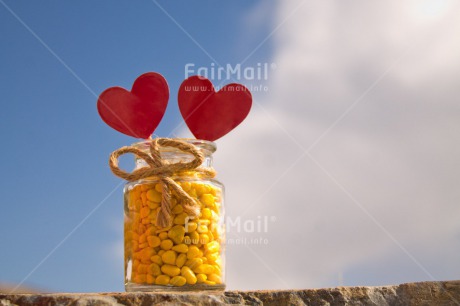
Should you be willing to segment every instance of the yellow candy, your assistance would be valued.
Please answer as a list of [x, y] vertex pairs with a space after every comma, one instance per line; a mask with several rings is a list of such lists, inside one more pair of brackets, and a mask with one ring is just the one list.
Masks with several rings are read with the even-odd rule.
[[217, 253], [208, 253], [210, 254], [206, 254], [206, 258], [209, 260], [207, 261], [214, 262], [219, 258], [219, 254]]
[[[215, 271], [214, 274], [218, 275], [222, 275], [221, 269], [220, 269], [219, 265], [215, 265], [217, 264], [213, 265]], [[220, 259], [220, 258], [216, 260], [217, 261], [221, 260]]]
[[212, 214], [210, 209], [208, 208], [204, 208], [203, 210], [202, 208], [201, 215], [202, 213], [202, 218], [207, 219], [211, 219]]
[[187, 255], [185, 254], [179, 254], [176, 260], [176, 263], [175, 263], [177, 267], [181, 268], [183, 265], [184, 267], [184, 265], [187, 260]]
[[143, 204], [145, 204], [147, 201], [146, 192], [142, 192], [141, 195], [141, 199]]
[[190, 259], [186, 262], [186, 266], [190, 267], [192, 270], [197, 267], [203, 264], [203, 260], [200, 258], [193, 258], [195, 259]]
[[168, 231], [168, 237], [177, 244], [179, 244], [183, 241], [185, 234], [185, 230], [184, 226], [178, 225], [177, 225], [173, 227]]
[[219, 194], [220, 196], [220, 190], [219, 190], [213, 186], [211, 184], [210, 187], [210, 194], [214, 195], [212, 196], [217, 196]]
[[170, 277], [166, 275], [160, 275], [156, 278], [155, 283], [155, 284], [160, 285], [165, 285], [169, 284], [170, 281]]
[[151, 261], [154, 263], [158, 264], [159, 265], [163, 265], [163, 262], [160, 255], [155, 255], [151, 257]]
[[156, 230], [157, 230], [156, 226], [152, 225], [150, 225], [146, 232], [147, 235], [154, 235], [156, 234]]
[[174, 265], [176, 261], [177, 256], [175, 251], [169, 250], [168, 250], [161, 256], [162, 260], [164, 263]]
[[222, 260], [219, 256], [219, 258], [215, 260], [215, 264], [220, 267], [222, 266]]
[[144, 274], [138, 274], [136, 275], [135, 275], [133, 280], [134, 280], [135, 283], [145, 283], [146, 281], [146, 275]]
[[216, 212], [212, 211], [211, 212], [211, 220], [214, 222], [218, 222], [219, 220], [219, 216]]
[[139, 260], [134, 260], [133, 263], [133, 271], [137, 271], [137, 269], [140, 263]]
[[146, 248], [141, 251], [140, 258], [139, 258], [140, 260], [149, 261], [152, 256], [155, 255], [155, 251], [154, 250], [149, 248]]
[[132, 206], [132, 210], [137, 211], [139, 211], [141, 208], [142, 204], [142, 200], [138, 199], [136, 200], [135, 200]]
[[197, 194], [196, 190], [192, 188], [193, 189], [191, 189], [187, 191], [186, 191], [189, 195], [190, 196], [194, 198], [197, 198]]
[[168, 233], [166, 232], [162, 232], [158, 234], [158, 237], [162, 240], [164, 240], [168, 238]]
[[[171, 199], [172, 225], [165, 228], [156, 227], [157, 217], [159, 212], [162, 199], [163, 188], [162, 183], [145, 183], [139, 184], [129, 190], [126, 199], [129, 212], [125, 224], [125, 258], [131, 258], [133, 262], [131, 270], [131, 281], [140, 284], [174, 286], [194, 285], [198, 283], [210, 285], [222, 284], [220, 245], [221, 239], [218, 226], [223, 195], [219, 187], [196, 181], [177, 182], [184, 190], [201, 205], [199, 219], [192, 219], [184, 210], [183, 204], [173, 192]], [[194, 173], [185, 174], [184, 178]]]
[[148, 244], [149, 246], [154, 248], [155, 247], [161, 246], [160, 245], [161, 241], [159, 237], [155, 236], [148, 236], [147, 238]]
[[159, 203], [150, 201], [147, 202], [148, 207], [152, 210], [156, 210], [159, 206]]
[[160, 249], [166, 250], [170, 250], [172, 248], [173, 244], [173, 242], [171, 240], [167, 239], [162, 241], [161, 242], [160, 247], [162, 248]]
[[187, 284], [191, 284], [192, 285], [196, 283], [197, 282], [197, 278], [195, 274], [189, 267], [185, 266], [181, 268], [181, 274], [184, 278], [185, 277]]
[[188, 215], [188, 214], [184, 212], [182, 213], [181, 213], [174, 218], [173, 223], [178, 225], [182, 225], [185, 224], [185, 220], [187, 219]]
[[146, 218], [150, 213], [150, 208], [148, 207], [143, 207], [142, 209], [141, 207], [140, 213], [140, 217], [142, 218]]
[[204, 283], [210, 285], [214, 285], [217, 284], [213, 281], [206, 280]]
[[204, 225], [209, 226], [211, 223], [211, 221], [207, 219], [200, 219], [198, 223], [201, 225]]
[[160, 203], [162, 199], [162, 194], [157, 191], [153, 189], [151, 189], [147, 191], [146, 196], [149, 201]]
[[129, 194], [129, 198], [130, 202], [134, 202], [136, 199], [140, 197], [140, 194], [137, 189], [132, 189]]
[[197, 195], [200, 195], [206, 192], [205, 188], [203, 188], [203, 184], [194, 184], [194, 187], [196, 191]]
[[181, 276], [177, 276], [173, 277], [170, 281], [170, 284], [176, 286], [181, 286], [185, 285], [186, 281], [186, 278]]
[[187, 222], [185, 225], [186, 232], [189, 233], [190, 233], [196, 230], [198, 225], [197, 224], [196, 222]]
[[155, 282], [155, 277], [153, 275], [147, 274], [146, 276], [146, 280], [147, 284], [154, 284]]
[[200, 251], [198, 247], [193, 245], [191, 246], [190, 246], [187, 253], [187, 257], [188, 259], [192, 259], [198, 257], [199, 257]]
[[181, 182], [180, 184], [183, 190], [187, 192], [188, 191], [191, 189], [191, 183], [189, 182]]
[[147, 272], [149, 267], [147, 266], [149, 265], [143, 264], [139, 264], [137, 268], [137, 273], [142, 274], [148, 273]]
[[161, 270], [163, 273], [172, 277], [176, 276], [180, 274], [180, 268], [177, 267], [172, 265], [171, 265], [166, 264], [161, 267]]
[[208, 253], [211, 253], [218, 252], [220, 248], [219, 243], [217, 241], [213, 241], [206, 244], [206, 249]]
[[131, 246], [133, 251], [137, 251], [139, 249], [138, 244], [139, 243], [135, 240], [133, 240]]
[[177, 204], [178, 203], [176, 198], [171, 198], [171, 208], [174, 208]]
[[199, 283], [203, 283], [207, 280], [207, 276], [204, 274], [198, 274], [196, 275], [197, 279], [198, 284]]
[[171, 211], [173, 212], [171, 213], [178, 214], [179, 214], [183, 212], [183, 206], [181, 205], [176, 205]]
[[214, 274], [209, 274], [207, 278], [210, 281], [212, 281], [216, 283], [217, 284], [221, 284], [222, 282], [221, 278], [218, 275]]
[[201, 234], [199, 235], [200, 239], [199, 237], [199, 242], [202, 244], [206, 244], [210, 241], [209, 236], [210, 235], [205, 234]]
[[146, 249], [144, 248], [148, 247], [149, 244], [145, 242], [146, 243], [139, 244], [139, 249]]
[[188, 251], [188, 246], [185, 244], [178, 244], [180, 245], [173, 246], [172, 250], [173, 250], [180, 253], [187, 253]]
[[139, 244], [142, 244], [146, 242], [146, 236], [147, 235], [143, 234], [139, 236]]
[[207, 225], [203, 224], [200, 224], [197, 229], [197, 232], [201, 234], [202, 233], [207, 233], [209, 231]]
[[158, 264], [154, 263], [152, 263], [149, 267], [149, 274], [154, 275], [152, 276], [157, 276], [161, 274], [160, 266]]
[[199, 242], [199, 237], [200, 237], [198, 233], [198, 232], [195, 231], [195, 232], [190, 233], [189, 236], [191, 240], [191, 243], [194, 244], [198, 244]]
[[[184, 243], [184, 244], [188, 245], [192, 243], [191, 238], [189, 236], [185, 236], [183, 241]], [[136, 242], [137, 244], [137, 241]]]
[[214, 273], [214, 267], [211, 265], [207, 264], [203, 264], [193, 269], [193, 272], [198, 273], [206, 274], [210, 274]]
[[155, 189], [158, 193], [162, 193], [162, 185], [159, 183], [155, 185]]
[[204, 194], [200, 196], [200, 201], [205, 205], [209, 206], [213, 206], [215, 202], [214, 196], [213, 196], [210, 194]]

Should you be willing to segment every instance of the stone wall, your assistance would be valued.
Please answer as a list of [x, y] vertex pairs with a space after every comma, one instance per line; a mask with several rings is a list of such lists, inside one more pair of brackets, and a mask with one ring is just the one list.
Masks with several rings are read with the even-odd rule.
[[218, 294], [202, 293], [117, 293], [81, 293], [27, 294], [0, 294], [0, 306], [13, 305], [229, 305], [353, 305], [460, 305], [460, 281], [446, 281], [444, 282], [433, 282], [411, 283], [393, 286], [371, 287], [342, 287], [325, 289], [286, 290], [254, 291], [230, 291]]

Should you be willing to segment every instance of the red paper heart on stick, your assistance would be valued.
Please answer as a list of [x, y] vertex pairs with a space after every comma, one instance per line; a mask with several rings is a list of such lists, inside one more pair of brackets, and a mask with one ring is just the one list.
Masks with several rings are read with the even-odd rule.
[[252, 97], [248, 89], [244, 85], [234, 83], [224, 86], [220, 91], [216, 92], [211, 82], [206, 78], [199, 76], [192, 76], [187, 79], [181, 84], [178, 95], [179, 108], [184, 119], [188, 127], [196, 138], [205, 140], [214, 141], [228, 133], [241, 123], [249, 113], [252, 103]]
[[97, 104], [99, 114], [105, 123], [114, 129], [124, 134], [138, 138], [148, 138], [156, 128], [160, 122], [165, 112], [169, 97], [169, 90], [167, 82], [162, 75], [153, 72], [149, 72], [138, 77], [133, 84], [131, 91], [125, 89], [120, 87], [112, 87], [107, 89], [100, 94]]

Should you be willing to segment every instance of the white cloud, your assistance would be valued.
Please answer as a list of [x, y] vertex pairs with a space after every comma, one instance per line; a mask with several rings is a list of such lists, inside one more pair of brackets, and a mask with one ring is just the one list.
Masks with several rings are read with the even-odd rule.
[[[460, 193], [456, 182], [460, 182], [459, 143], [460, 122], [458, 105], [460, 68], [460, 22], [454, 13], [460, 8], [449, 2], [437, 7], [434, 1], [384, 3], [363, 1], [343, 2], [323, 1], [307, 2], [275, 33], [275, 52], [272, 61], [278, 65], [268, 84], [269, 94], [255, 94], [255, 104], [251, 114], [241, 126], [218, 142], [216, 165], [220, 179], [227, 186], [227, 213], [233, 217], [244, 214], [249, 218], [264, 215], [276, 216], [276, 221], [270, 224], [269, 233], [261, 235], [269, 240], [268, 246], [228, 246], [228, 289], [270, 289], [336, 286], [339, 273], [344, 273], [344, 284], [396, 282], [430, 279], [372, 219], [370, 215], [436, 278], [443, 279], [458, 275], [460, 268], [457, 258], [448, 254], [459, 252], [460, 226], [458, 222]], [[305, 156], [293, 166], [293, 162], [303, 154], [299, 146], [308, 148], [388, 69], [387, 73], [342, 120], [315, 145], [311, 153], [321, 166]], [[280, 2], [275, 24], [283, 21], [297, 4], [285, 1]], [[400, 262], [406, 263], [407, 273], [401, 275]], [[374, 273], [370, 277], [361, 271], [362, 266]], [[258, 236], [241, 233], [246, 237]]]

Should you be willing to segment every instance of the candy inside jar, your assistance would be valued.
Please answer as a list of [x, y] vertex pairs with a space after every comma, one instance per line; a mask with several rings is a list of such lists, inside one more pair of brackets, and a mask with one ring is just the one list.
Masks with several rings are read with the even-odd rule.
[[[196, 203], [196, 214], [190, 212], [190, 208], [181, 194], [165, 187], [162, 177], [149, 177], [129, 182], [125, 188], [125, 285], [127, 291], [204, 290], [225, 290], [224, 243], [223, 205], [224, 195], [223, 185], [209, 175], [210, 172], [202, 171], [198, 169], [171, 173], [170, 179]], [[159, 149], [162, 161], [165, 165], [188, 162], [193, 159], [193, 156], [177, 149], [165, 146]], [[209, 170], [212, 166], [212, 154], [216, 148], [212, 142], [197, 140], [183, 140], [199, 149], [204, 156], [201, 166]], [[145, 152], [149, 152], [149, 140], [133, 146]], [[136, 169], [147, 167], [144, 159], [136, 158]], [[161, 226], [158, 219], [164, 214], [168, 216], [168, 226]], [[165, 204], [164, 192], [168, 193], [168, 203]]]

